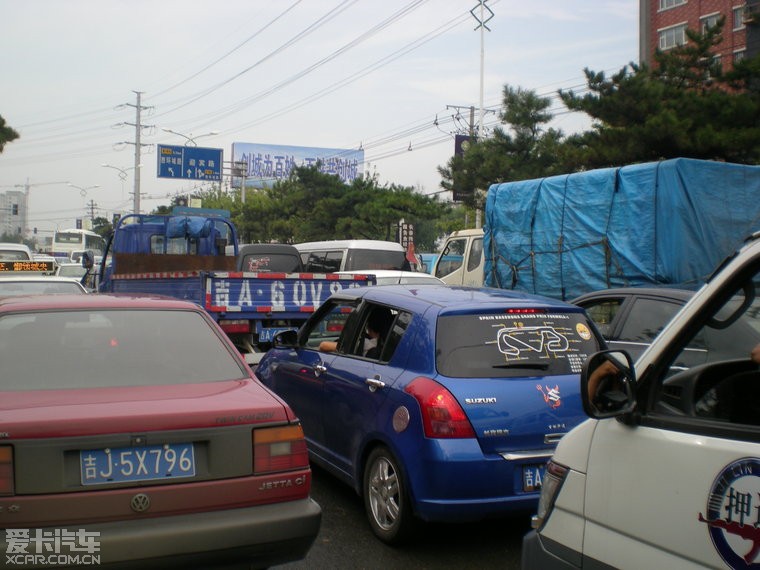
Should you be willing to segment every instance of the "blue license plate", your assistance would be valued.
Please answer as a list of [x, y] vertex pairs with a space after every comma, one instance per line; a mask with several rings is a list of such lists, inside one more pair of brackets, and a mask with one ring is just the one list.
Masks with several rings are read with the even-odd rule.
[[523, 492], [535, 492], [540, 491], [545, 473], [545, 463], [543, 464], [539, 464], [523, 465], [523, 475], [522, 479], [523, 483]]
[[192, 443], [182, 443], [178, 444], [168, 444], [139, 447], [85, 450], [80, 451], [80, 465], [81, 481], [83, 485], [94, 485], [118, 482], [144, 481], [174, 478], [193, 477], [195, 473], [194, 449]]

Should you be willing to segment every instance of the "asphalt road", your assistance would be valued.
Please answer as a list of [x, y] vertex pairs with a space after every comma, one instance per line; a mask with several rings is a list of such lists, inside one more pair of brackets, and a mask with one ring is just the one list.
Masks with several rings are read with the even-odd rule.
[[511, 570], [520, 568], [521, 540], [530, 527], [528, 516], [492, 520], [475, 523], [449, 524], [423, 524], [415, 541], [403, 547], [396, 548], [385, 545], [372, 534], [365, 516], [362, 500], [347, 486], [317, 467], [313, 467], [312, 497], [322, 506], [323, 515], [320, 533], [306, 558], [301, 561], [278, 566], [277, 569], [351, 569], [360, 570], [383, 569], [420, 569], [476, 569], [481, 570], [493, 568]]

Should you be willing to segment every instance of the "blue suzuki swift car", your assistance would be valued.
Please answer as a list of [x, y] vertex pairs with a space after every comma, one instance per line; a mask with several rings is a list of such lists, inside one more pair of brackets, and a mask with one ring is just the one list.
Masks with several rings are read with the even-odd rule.
[[281, 333], [256, 370], [262, 382], [286, 400], [302, 421], [312, 461], [354, 487], [363, 496], [370, 525], [380, 539], [393, 545], [408, 538], [418, 519], [433, 521], [471, 521], [491, 516], [535, 511], [546, 464], [560, 438], [585, 418], [579, 392], [579, 376], [586, 357], [603, 347], [603, 341], [581, 308], [555, 300], [510, 291], [421, 285], [354, 288], [335, 293], [299, 330]]

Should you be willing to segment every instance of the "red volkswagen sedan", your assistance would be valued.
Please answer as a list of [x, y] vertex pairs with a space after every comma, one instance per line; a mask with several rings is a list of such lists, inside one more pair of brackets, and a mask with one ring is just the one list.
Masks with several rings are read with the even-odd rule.
[[227, 338], [208, 315], [192, 303], [166, 299], [142, 299], [101, 295], [62, 295], [0, 298], [0, 527], [0, 551], [7, 563], [28, 567], [76, 566], [93, 564], [144, 567], [166, 566], [212, 568], [234, 563], [263, 567], [304, 557], [318, 533], [322, 511], [310, 497], [311, 474], [301, 424], [286, 403], [260, 384]]

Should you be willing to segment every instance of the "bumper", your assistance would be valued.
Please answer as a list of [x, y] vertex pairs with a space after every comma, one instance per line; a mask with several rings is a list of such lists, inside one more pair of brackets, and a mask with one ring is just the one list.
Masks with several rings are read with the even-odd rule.
[[404, 449], [402, 458], [414, 504], [415, 514], [424, 521], [459, 522], [480, 520], [491, 517], [531, 514], [536, 512], [540, 495], [539, 491], [523, 492], [522, 469], [527, 461], [509, 461], [497, 454], [484, 455], [476, 440], [429, 440], [421, 452], [408, 453]]
[[[527, 533], [523, 539], [522, 548], [521, 570], [578, 570], [581, 566], [577, 566], [554, 554], [548, 551], [540, 534], [534, 530]], [[576, 553], [576, 557], [580, 563], [580, 557]]]
[[[320, 530], [321, 509], [312, 499], [291, 502], [213, 512], [115, 522], [83, 526], [87, 532], [99, 532], [99, 544], [100, 568], [186, 568], [191, 566], [207, 568], [223, 567], [238, 564], [241, 568], [270, 566], [304, 558]], [[42, 558], [20, 560], [21, 566], [5, 558], [0, 563], [0, 568], [53, 568], [57, 566]], [[6, 553], [8, 545], [4, 534], [0, 539], [0, 552]], [[82, 552], [70, 552], [62, 547], [57, 553], [81, 557]], [[31, 554], [36, 550], [31, 542], [26, 550]], [[57, 560], [64, 561], [67, 557], [59, 556]], [[43, 556], [51, 554], [42, 550]], [[53, 528], [41, 530], [52, 532]], [[67, 528], [72, 532], [79, 529]]]

